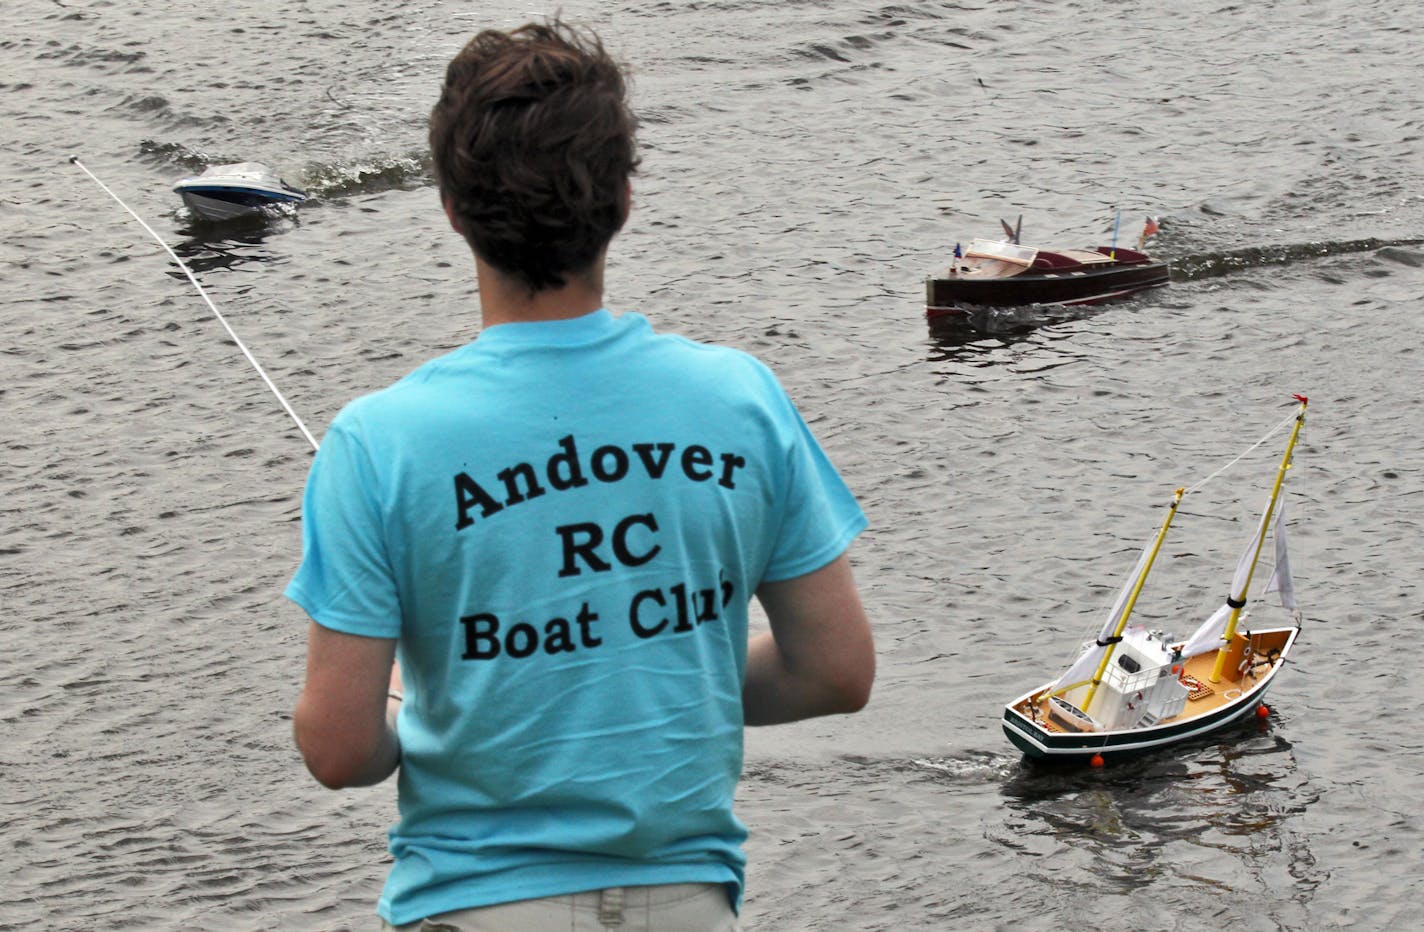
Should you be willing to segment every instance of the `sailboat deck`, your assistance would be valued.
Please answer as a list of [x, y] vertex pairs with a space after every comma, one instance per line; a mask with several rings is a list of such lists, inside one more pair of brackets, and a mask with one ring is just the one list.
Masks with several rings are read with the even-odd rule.
[[[1288, 633], [1282, 629], [1249, 636], [1239, 635], [1228, 651], [1221, 681], [1213, 683], [1210, 678], [1219, 653], [1211, 651], [1186, 660], [1179, 678], [1192, 690], [1182, 713], [1155, 724], [1169, 724], [1205, 715], [1239, 700], [1242, 694], [1249, 691], [1284, 659], [1279, 653], [1287, 642]], [[1028, 699], [1016, 705], [1015, 709], [1048, 731], [1056, 733], [1071, 733], [1049, 715], [1048, 693], [1040, 693], [1032, 700], [1037, 710], [1030, 712]], [[1259, 666], [1246, 665], [1245, 671], [1241, 669], [1248, 644]], [[1277, 652], [1272, 663], [1264, 663], [1272, 650]]]

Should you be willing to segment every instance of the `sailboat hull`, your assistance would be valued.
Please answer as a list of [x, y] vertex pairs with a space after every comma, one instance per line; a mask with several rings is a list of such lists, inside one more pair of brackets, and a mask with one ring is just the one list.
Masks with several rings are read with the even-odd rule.
[[[1019, 697], [1005, 707], [1002, 724], [1007, 738], [1031, 760], [1067, 763], [1087, 763], [1097, 754], [1108, 760], [1152, 752], [1198, 739], [1255, 715], [1273, 681], [1283, 667], [1299, 633], [1298, 627], [1253, 630], [1247, 637], [1278, 652], [1268, 667], [1214, 684], [1209, 695], [1194, 701], [1179, 715], [1148, 726], [1110, 730], [1074, 730], [1059, 724], [1049, 712], [1046, 694], [1052, 682]], [[1214, 652], [1196, 659], [1198, 674], [1214, 661]]]

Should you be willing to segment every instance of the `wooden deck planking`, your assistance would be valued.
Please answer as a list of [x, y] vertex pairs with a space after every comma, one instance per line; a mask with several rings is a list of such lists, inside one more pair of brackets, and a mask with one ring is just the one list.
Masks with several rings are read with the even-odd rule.
[[[1167, 724], [1213, 711], [1239, 698], [1240, 692], [1249, 690], [1269, 671], [1263, 667], [1258, 675], [1243, 674], [1238, 670], [1247, 640], [1245, 636], [1239, 634], [1229, 653], [1221, 681], [1213, 683], [1210, 678], [1218, 655], [1215, 650], [1185, 660], [1183, 673], [1191, 677], [1210, 690], [1208, 694], [1195, 699], [1189, 698], [1182, 713], [1157, 723]], [[1270, 648], [1280, 649], [1287, 637], [1281, 634], [1270, 636], [1262, 635], [1251, 638], [1257, 657], [1263, 659]], [[1041, 726], [1052, 732], [1067, 732], [1049, 717], [1045, 698], [1037, 702], [1038, 714], [1032, 717]], [[1028, 704], [1027, 700], [1016, 707], [1019, 712], [1028, 716]]]

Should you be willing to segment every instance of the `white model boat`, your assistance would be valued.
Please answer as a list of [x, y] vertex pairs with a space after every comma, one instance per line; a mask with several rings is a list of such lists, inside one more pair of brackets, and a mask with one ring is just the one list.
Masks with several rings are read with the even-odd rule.
[[[1286, 548], [1281, 490], [1305, 416], [1307, 398], [1295, 395], [1299, 408], [1266, 508], [1238, 564], [1225, 602], [1185, 639], [1128, 623], [1186, 489], [1177, 489], [1168, 514], [1154, 540], [1148, 544], [1096, 636], [1059, 677], [1008, 702], [1001, 722], [1008, 739], [1030, 759], [1095, 764], [1192, 740], [1242, 720], [1269, 712], [1261, 703], [1282, 668], [1301, 630]], [[1290, 626], [1245, 629], [1247, 595], [1269, 531], [1275, 540], [1275, 565], [1264, 592], [1276, 591], [1293, 617]]]
[[262, 163], [244, 162], [210, 167], [199, 175], [181, 179], [173, 186], [186, 205], [200, 220], [221, 221], [247, 216], [259, 215], [272, 208], [286, 205], [295, 206], [307, 199], [306, 193], [288, 184]]

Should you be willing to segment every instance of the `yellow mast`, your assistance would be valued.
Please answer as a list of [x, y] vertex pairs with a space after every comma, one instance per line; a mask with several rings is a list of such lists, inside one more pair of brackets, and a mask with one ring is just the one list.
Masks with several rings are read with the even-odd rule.
[[1137, 599], [1141, 592], [1185, 492], [1185, 488], [1178, 488], [1174, 495], [1167, 515], [1151, 548], [1149, 555], [1136, 580], [1112, 634], [1107, 640], [1106, 649], [1090, 684], [1081, 708], [1086, 712], [1089, 708], [1115, 649], [1116, 643], [1120, 642], [1128, 620]]
[[1294, 448], [1304, 421], [1308, 400], [1306, 396], [1293, 395], [1300, 405], [1292, 432], [1280, 464], [1267, 507], [1259, 528], [1251, 561], [1240, 591], [1229, 593], [1227, 603], [1232, 609], [1222, 635], [1223, 644], [1218, 650], [1210, 678], [1213, 683], [1219, 683], [1228, 657], [1227, 649], [1233, 641], [1238, 621], [1246, 603], [1246, 597], [1271, 519], [1276, 506], [1286, 473], [1290, 467]]

